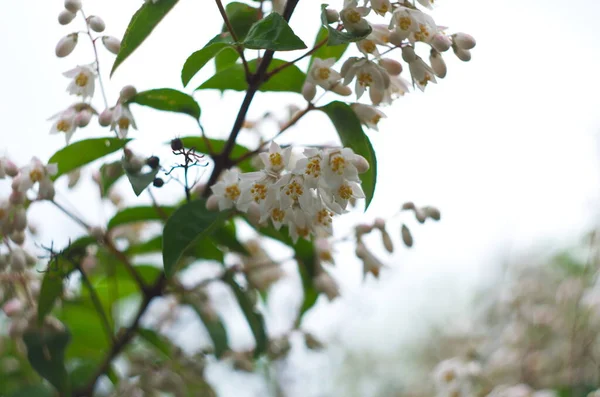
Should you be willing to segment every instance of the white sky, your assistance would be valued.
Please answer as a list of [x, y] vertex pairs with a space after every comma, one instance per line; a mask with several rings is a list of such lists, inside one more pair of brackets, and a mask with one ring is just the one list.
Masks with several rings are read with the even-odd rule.
[[[443, 211], [441, 224], [412, 225], [416, 246], [410, 251], [400, 248], [394, 256], [385, 257], [386, 263], [418, 272], [394, 272], [378, 288], [358, 288], [360, 273], [354, 260], [338, 265], [335, 274], [345, 273], [342, 283], [350, 296], [335, 308], [339, 327], [355, 323], [355, 302], [370, 290], [365, 308], [379, 308], [363, 334], [385, 338], [408, 311], [396, 302], [408, 298], [398, 282], [417, 295], [420, 289], [459, 289], [493, 270], [495, 262], [523, 249], [536, 247], [553, 248], [573, 242], [595, 219], [599, 189], [598, 156], [600, 69], [599, 27], [600, 3], [593, 0], [570, 1], [546, 0], [482, 2], [474, 0], [441, 1], [433, 15], [437, 23], [474, 35], [478, 43], [470, 63], [462, 63], [448, 53], [448, 77], [425, 91], [409, 94], [384, 110], [389, 118], [381, 122], [379, 132], [369, 131], [379, 159], [378, 192], [365, 218], [390, 217], [404, 201], [436, 205]], [[74, 54], [64, 59], [54, 58], [55, 43], [75, 28], [57, 25], [56, 17], [62, 6], [61, 0], [5, 1], [0, 18], [0, 86], [5, 94], [0, 97], [3, 118], [1, 148], [22, 164], [35, 154], [44, 160], [64, 145], [63, 136], [50, 136], [47, 118], [72, 103], [65, 91], [68, 80], [60, 74], [78, 64], [92, 62], [90, 47], [83, 36]], [[133, 84], [140, 90], [163, 87], [182, 89], [179, 74], [187, 55], [202, 47], [221, 27], [213, 1], [182, 0], [147, 41], [122, 65], [108, 85], [109, 101], [114, 102], [122, 85]], [[157, 145], [174, 137], [197, 134], [193, 121], [186, 116], [154, 112], [138, 107], [134, 111], [139, 129], [130, 135], [139, 140], [134, 147], [152, 153], [168, 153]], [[209, 136], [222, 137], [228, 133], [242, 98], [241, 93], [226, 93], [222, 100], [215, 92], [200, 92], [195, 95], [203, 109], [203, 121]], [[107, 21], [107, 33], [120, 37], [141, 0], [84, 0], [85, 12], [102, 16]], [[327, 133], [327, 140], [335, 139], [334, 131], [322, 114], [303, 119], [281, 142], [300, 141], [307, 144]], [[307, 44], [312, 43], [318, 26], [319, 0], [302, 0], [291, 25]], [[260, 95], [249, 112], [255, 118], [267, 110], [281, 113], [286, 100], [301, 105], [302, 100], [290, 94]], [[46, 236], [61, 240], [78, 229], [45, 206], [36, 212], [45, 219], [62, 223], [43, 227]], [[83, 188], [71, 200], [91, 222], [100, 220], [97, 211], [93, 209]], [[73, 139], [110, 134], [96, 126], [78, 132]], [[359, 213], [337, 220], [340, 231], [364, 217]], [[115, 57], [101, 49], [101, 67], [107, 72]], [[185, 90], [189, 92], [211, 73], [207, 68]], [[324, 308], [311, 324], [317, 324], [334, 311]], [[172, 189], [160, 194], [167, 201], [174, 200]], [[102, 110], [100, 96], [93, 102]], [[398, 223], [390, 231], [398, 235]], [[363, 346], [351, 337], [353, 346]], [[421, 280], [407, 286], [407, 280]]]

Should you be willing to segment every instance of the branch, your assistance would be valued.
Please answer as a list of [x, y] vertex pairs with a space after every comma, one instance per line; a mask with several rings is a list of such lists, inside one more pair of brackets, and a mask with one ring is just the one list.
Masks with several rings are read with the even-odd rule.
[[215, 0], [216, 4], [230, 34], [231, 34], [232, 38], [236, 44], [236, 50], [239, 54], [243, 64], [245, 71], [247, 81], [250, 79], [251, 73], [243, 52], [243, 48], [238, 43], [238, 38], [228, 17], [221, 1], [222, 0]]

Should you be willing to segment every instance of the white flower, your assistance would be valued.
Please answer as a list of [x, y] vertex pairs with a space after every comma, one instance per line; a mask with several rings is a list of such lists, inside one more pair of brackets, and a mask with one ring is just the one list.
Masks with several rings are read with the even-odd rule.
[[92, 97], [94, 93], [96, 73], [92, 65], [75, 66], [75, 68], [63, 73], [64, 76], [73, 79], [67, 88], [67, 91], [72, 95], [82, 96], [83, 98]]
[[430, 9], [432, 9], [434, 4], [435, 0], [417, 0], [421, 5]]
[[286, 218], [286, 208], [283, 208], [282, 204], [280, 200], [278, 200], [278, 189], [272, 186], [269, 190], [268, 195], [272, 195], [273, 199], [271, 202], [274, 203], [268, 209], [265, 205], [264, 211], [261, 215], [259, 222], [262, 223], [270, 219], [276, 230], [279, 230], [284, 223]]
[[373, 29], [371, 33], [368, 37], [369, 39], [374, 41], [378, 45], [388, 45], [390, 42], [390, 38], [391, 32], [388, 27], [388, 25], [382, 24], [373, 24], [371, 29]]
[[133, 116], [130, 110], [128, 105], [124, 104], [119, 104], [113, 109], [112, 116], [111, 130], [116, 130], [120, 138], [126, 138], [130, 127], [137, 129]]
[[409, 68], [413, 82], [413, 83], [417, 85], [422, 92], [429, 82], [436, 83], [435, 75], [433, 70], [418, 56], [415, 60], [409, 63]]
[[333, 229], [332, 225], [333, 219], [333, 212], [326, 208], [322, 202], [321, 205], [315, 212], [313, 216], [312, 223], [314, 226], [316, 232], [322, 234], [329, 235], [333, 235]]
[[241, 193], [237, 203], [237, 208], [241, 211], [247, 212], [252, 203], [256, 203], [259, 207], [261, 215], [274, 206], [276, 197], [276, 195], [272, 186], [276, 182], [276, 178], [267, 172], [261, 171], [257, 172], [245, 173], [240, 175], [240, 187]]
[[347, 212], [346, 209], [350, 200], [357, 199], [365, 197], [364, 192], [358, 183], [342, 179], [341, 180], [329, 182], [327, 184], [323, 183], [320, 189], [323, 200], [329, 209], [334, 213], [341, 214]]
[[40, 185], [39, 193], [46, 195], [52, 184], [51, 176], [55, 175], [58, 171], [57, 164], [49, 164], [45, 166], [37, 157], [33, 157], [30, 162], [30, 164], [22, 168], [21, 169], [19, 174], [13, 181], [13, 185], [16, 185], [16, 189], [20, 192], [25, 192], [31, 188], [38, 182]]
[[232, 208], [237, 202], [241, 194], [241, 191], [238, 171], [234, 170], [225, 170], [221, 180], [211, 187], [212, 192], [218, 198], [218, 207], [220, 211]]
[[72, 136], [76, 130], [77, 126], [76, 120], [77, 112], [73, 107], [69, 107], [64, 111], [57, 114], [51, 117], [51, 120], [56, 119], [52, 126], [50, 130], [50, 134], [64, 133], [65, 135], [66, 144], [68, 145]]
[[303, 238], [308, 239], [312, 231], [312, 220], [310, 219], [310, 215], [298, 207], [287, 208], [284, 222], [288, 223], [287, 224], [290, 236], [295, 244], [300, 236]]
[[342, 179], [356, 182], [360, 182], [360, 178], [358, 176], [358, 171], [354, 163], [359, 157], [349, 148], [343, 148], [341, 149], [335, 149], [327, 151], [324, 155], [325, 163], [323, 174], [324, 180], [327, 184], [339, 182]]
[[279, 200], [282, 208], [286, 209], [291, 207], [294, 205], [299, 205], [301, 209], [308, 212], [311, 210], [312, 202], [312, 198], [309, 187], [305, 185], [304, 177], [292, 174], [286, 174], [280, 178], [274, 186], [278, 189]]
[[369, 31], [370, 27], [369, 23], [363, 18], [369, 14], [370, 10], [368, 7], [358, 7], [358, 0], [351, 0], [346, 2], [344, 7], [340, 13], [340, 17], [346, 30], [356, 35], [361, 35], [365, 34]]
[[312, 188], [317, 188], [318, 181], [322, 174], [322, 165], [323, 157], [321, 149], [307, 148], [304, 152], [304, 157], [297, 161], [293, 172], [298, 175], [304, 175], [304, 180], [306, 185]]
[[371, 35], [365, 39], [356, 42], [358, 48], [365, 56], [372, 55], [376, 57], [377, 57], [381, 56], [377, 48], [376, 42], [370, 38]]
[[269, 148], [269, 153], [260, 153], [259, 156], [265, 165], [265, 169], [269, 172], [278, 173], [282, 171], [288, 164], [290, 159], [291, 151], [291, 147], [282, 150], [280, 146], [276, 143], [272, 142]]
[[327, 90], [329, 90], [341, 80], [341, 75], [336, 71], [331, 68], [335, 63], [337, 59], [331, 58], [324, 60], [319, 58], [315, 58], [313, 63], [307, 76], [307, 82], [309, 82], [318, 85]]
[[358, 103], [350, 104], [362, 124], [366, 125], [367, 127], [378, 131], [378, 124], [381, 119], [387, 117], [385, 114], [375, 107]]
[[409, 82], [405, 79], [399, 76], [390, 76], [390, 85], [384, 93], [384, 97], [382, 102], [387, 104], [391, 104], [393, 100], [399, 97], [404, 95], [405, 93], [409, 91]]
[[344, 78], [343, 84], [347, 85], [356, 77], [355, 89], [358, 100], [367, 89], [369, 89], [370, 98], [373, 104], [377, 105], [383, 100], [384, 92], [390, 85], [390, 77], [385, 69], [373, 62], [365, 58], [357, 58], [353, 57], [348, 59], [343, 65], [341, 74]]
[[[391, 11], [392, 7], [391, 6], [390, 0], [370, 0], [371, 5], [371, 8], [378, 14], [383, 16], [384, 15], [389, 11]], [[365, 6], [369, 1], [369, 0], [365, 0]]]

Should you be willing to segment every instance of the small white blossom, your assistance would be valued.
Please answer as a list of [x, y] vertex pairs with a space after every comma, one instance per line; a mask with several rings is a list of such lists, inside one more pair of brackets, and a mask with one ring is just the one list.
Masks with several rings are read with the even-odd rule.
[[421, 91], [423, 91], [429, 82], [436, 83], [435, 75], [433, 70], [418, 56], [414, 61], [409, 63], [409, 68], [413, 82], [418, 86]]
[[45, 166], [37, 157], [33, 157], [30, 162], [30, 164], [22, 168], [17, 176], [13, 181], [13, 184], [16, 185], [16, 189], [20, 192], [25, 192], [31, 188], [38, 182], [40, 185], [39, 193], [46, 196], [49, 193], [50, 185], [52, 185], [52, 180], [49, 178], [58, 172], [57, 164], [49, 164]]
[[235, 170], [225, 170], [221, 180], [211, 187], [212, 192], [218, 198], [218, 207], [220, 211], [227, 209], [233, 208], [237, 202], [241, 194], [239, 172]]
[[323, 88], [329, 90], [341, 80], [341, 75], [331, 67], [336, 63], [336, 58], [331, 58], [324, 60], [319, 58], [315, 58], [313, 63], [307, 76], [307, 81]]
[[112, 110], [112, 117], [111, 130], [117, 131], [118, 136], [123, 139], [127, 137], [128, 133], [130, 127], [137, 129], [133, 116], [130, 110], [128, 105], [124, 104], [119, 104]]
[[371, 5], [371, 8], [378, 14], [383, 16], [384, 15], [389, 11], [393, 10], [392, 9], [391, 5], [390, 0], [365, 0], [365, 5], [367, 5], [370, 1]]
[[265, 168], [268, 172], [278, 173], [282, 171], [288, 164], [290, 159], [291, 153], [291, 147], [282, 150], [280, 146], [276, 143], [272, 142], [269, 148], [268, 153], [260, 153], [259, 156], [264, 164]]
[[355, 89], [357, 97], [359, 99], [368, 88], [370, 99], [374, 105], [378, 105], [383, 99], [385, 90], [390, 86], [390, 77], [385, 69], [373, 62], [365, 58], [349, 58], [343, 65], [341, 74], [344, 78], [343, 84], [347, 85], [356, 77]]
[[72, 95], [82, 96], [83, 98], [92, 97], [94, 93], [96, 73], [92, 65], [75, 66], [75, 68], [63, 73], [64, 76], [73, 79], [67, 88], [67, 91]]
[[377, 131], [378, 129], [378, 124], [381, 119], [387, 117], [385, 114], [375, 107], [358, 103], [350, 104], [362, 124], [366, 125], [369, 128], [373, 129]]
[[346, 30], [357, 35], [362, 35], [368, 32], [370, 27], [368, 22], [363, 18], [370, 13], [370, 8], [366, 7], [358, 7], [358, 0], [347, 0], [344, 7], [340, 13], [340, 17]]
[[75, 119], [77, 115], [77, 111], [73, 107], [69, 107], [64, 111], [57, 114], [50, 118], [56, 120], [53, 124], [50, 130], [50, 134], [64, 133], [65, 135], [66, 144], [68, 145], [73, 134], [74, 134], [77, 127], [77, 124]]

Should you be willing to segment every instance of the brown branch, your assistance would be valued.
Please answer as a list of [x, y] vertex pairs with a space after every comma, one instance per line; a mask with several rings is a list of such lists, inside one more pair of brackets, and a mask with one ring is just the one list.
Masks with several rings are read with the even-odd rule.
[[240, 56], [245, 70], [246, 78], [248, 81], [251, 77], [251, 73], [246, 59], [243, 52], [243, 48], [238, 42], [238, 38], [228, 17], [225, 9], [222, 4], [221, 0], [215, 0], [216, 3], [223, 20], [236, 45], [235, 46], [236, 50]]

